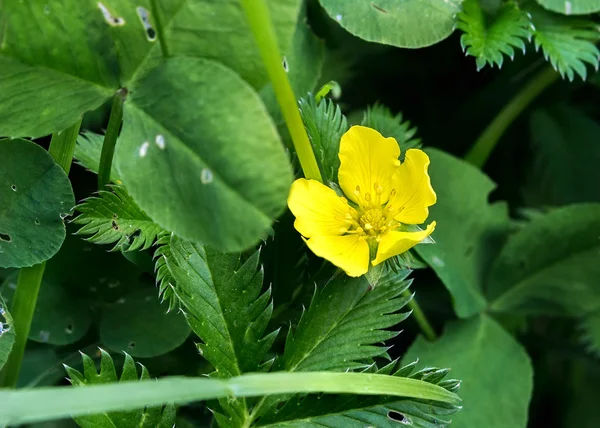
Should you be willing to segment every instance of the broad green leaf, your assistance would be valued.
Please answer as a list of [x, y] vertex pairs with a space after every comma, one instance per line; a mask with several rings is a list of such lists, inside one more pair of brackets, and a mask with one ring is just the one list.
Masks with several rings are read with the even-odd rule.
[[452, 376], [461, 379], [460, 395], [464, 402], [462, 411], [453, 416], [453, 426], [464, 428], [525, 428], [527, 424], [529, 402], [532, 391], [533, 371], [529, 357], [520, 344], [492, 319], [484, 314], [471, 319], [452, 322], [438, 342], [430, 343], [420, 335], [403, 357], [404, 362], [413, 361], [417, 358], [428, 366], [451, 367]]
[[291, 168], [274, 126], [257, 94], [232, 71], [214, 62], [201, 59], [179, 57], [171, 59], [157, 68], [141, 81], [125, 104], [124, 126], [117, 145], [117, 168], [130, 194], [143, 210], [159, 225], [187, 239], [203, 242], [225, 251], [243, 250], [258, 242], [267, 232], [273, 220], [283, 211], [292, 177]]
[[533, 162], [525, 192], [529, 203], [535, 206], [548, 205], [552, 206], [591, 201], [600, 202], [600, 187], [596, 183], [600, 182], [600, 170], [596, 167], [600, 162], [600, 125], [593, 119], [577, 109], [566, 105], [557, 105], [533, 111], [530, 120], [530, 128]]
[[381, 133], [385, 137], [391, 137], [395, 138], [399, 145], [401, 150], [401, 159], [403, 159], [404, 155], [408, 149], [421, 147], [421, 140], [414, 137], [417, 131], [417, 127], [412, 127], [410, 122], [404, 119], [402, 113], [393, 114], [388, 108], [380, 104], [375, 104], [367, 108], [364, 114], [361, 124], [368, 127], [375, 129]]
[[[86, 131], [79, 135], [77, 141], [74, 156], [77, 163], [96, 174], [98, 173], [104, 136], [92, 132]], [[111, 181], [114, 183], [118, 183], [120, 179], [117, 169], [113, 167], [111, 170]]]
[[310, 139], [321, 173], [325, 179], [331, 182], [337, 182], [337, 177], [340, 164], [339, 155], [339, 148], [341, 137], [349, 128], [346, 117], [342, 113], [338, 105], [331, 100], [326, 98], [317, 103], [316, 98], [311, 94], [301, 99], [299, 103], [301, 115], [308, 135]]
[[[261, 294], [263, 279], [262, 268], [257, 271], [260, 253], [256, 252], [242, 264], [239, 255], [218, 253], [207, 247], [189, 242], [173, 236], [170, 243], [170, 257], [166, 261], [176, 283], [175, 292], [182, 306], [192, 330], [199, 336], [203, 343], [198, 345], [200, 352], [215, 368], [214, 376], [227, 378], [239, 375], [243, 373], [259, 371], [259, 367], [277, 335], [278, 330], [265, 335], [265, 331], [272, 314], [273, 306], [270, 300], [270, 289]], [[221, 404], [232, 419], [232, 426], [241, 426], [243, 422], [242, 418], [247, 414], [245, 400], [226, 400]]]
[[538, 4], [549, 10], [566, 15], [585, 15], [600, 11], [600, 0], [536, 0]]
[[582, 319], [580, 326], [582, 341], [585, 344], [588, 351], [600, 358], [600, 308], [590, 313], [585, 314]]
[[195, 401], [230, 397], [251, 397], [276, 394], [303, 393], [317, 393], [321, 392], [337, 394], [384, 395], [437, 401], [454, 405], [459, 405], [461, 401], [457, 395], [441, 387], [422, 380], [368, 373], [333, 373], [329, 372], [291, 373], [248, 374], [229, 379], [205, 378], [187, 378], [177, 377], [104, 385], [94, 385], [78, 388], [58, 387], [14, 390], [8, 389], [0, 390], [0, 402], [4, 404], [0, 409], [0, 424], [15, 424], [56, 419], [69, 416], [78, 417], [86, 415], [126, 410], [169, 403], [188, 403]]
[[446, 38], [453, 32], [455, 23], [455, 16], [460, 10], [460, 0], [377, 0], [373, 1], [353, 0], [319, 0], [331, 18], [335, 19], [341, 26], [352, 34], [365, 40], [405, 48], [418, 48], [432, 45]]
[[149, 358], [164, 354], [178, 347], [186, 340], [190, 333], [190, 328], [185, 319], [178, 311], [165, 313], [167, 308], [159, 303], [154, 289], [144, 289], [125, 295], [116, 302], [105, 307], [102, 312], [102, 318], [99, 326], [101, 342], [112, 350], [117, 351], [125, 350], [134, 357]]
[[[73, 293], [61, 284], [53, 280], [49, 280], [45, 278], [41, 285], [29, 334], [28, 339], [35, 342], [53, 345], [65, 345], [74, 343], [80, 339], [88, 332], [94, 317], [91, 308], [92, 302], [86, 297]], [[16, 286], [16, 275], [7, 279], [2, 286], [1, 293], [8, 305], [12, 302]]]
[[483, 310], [487, 304], [483, 292], [483, 284], [488, 270], [503, 242], [509, 227], [508, 213], [504, 203], [489, 204], [488, 198], [495, 185], [486, 175], [468, 163], [443, 152], [433, 149], [427, 149], [431, 162], [429, 169], [433, 187], [438, 197], [437, 202], [430, 210], [428, 221], [436, 220], [437, 226], [432, 236], [436, 245], [418, 245], [415, 250], [434, 270], [451, 294], [453, 298], [454, 309], [460, 318], [467, 318]]
[[587, 76], [587, 65], [591, 65], [597, 70], [600, 64], [600, 50], [594, 45], [600, 38], [600, 32], [595, 22], [589, 19], [576, 17], [567, 17], [549, 12], [529, 1], [525, 6], [525, 10], [531, 15], [534, 44], [537, 52], [541, 46], [544, 57], [548, 60], [555, 70], [559, 72], [564, 79], [565, 75], [571, 82], [577, 73], [584, 81]]
[[[395, 397], [333, 396], [314, 396], [296, 395], [282, 406], [272, 415], [263, 417], [253, 426], [278, 427], [303, 427], [364, 428], [366, 424], [382, 428], [395, 428], [400, 423], [418, 428], [435, 428], [448, 426], [449, 416], [459, 410], [458, 406], [441, 402], [404, 399], [399, 400]], [[415, 372], [416, 361], [398, 369], [398, 361], [394, 360], [380, 369], [374, 367], [368, 371], [375, 373], [417, 379], [441, 386], [452, 393], [458, 389], [460, 381], [452, 379], [443, 380], [450, 370], [431, 368]]]
[[526, 226], [510, 237], [492, 266], [487, 283], [487, 292], [493, 311], [510, 313], [566, 315], [579, 316], [582, 312], [600, 308], [600, 293], [597, 289], [597, 284], [600, 273], [598, 254], [600, 250], [600, 204], [577, 204], [553, 210], [546, 214], [535, 218]]
[[51, 258], [59, 249], [65, 238], [65, 228], [63, 220], [70, 212], [75, 203], [70, 181], [65, 173], [48, 152], [31, 141], [18, 139], [0, 139], [0, 158], [4, 164], [0, 171], [0, 267], [22, 267], [31, 266]]
[[16, 336], [13, 323], [13, 319], [7, 309], [5, 302], [0, 295], [0, 370], [4, 366], [12, 349]]
[[100, 10], [89, 0], [66, 0], [50, 2], [46, 0], [25, 0], [21, 1], [5, 1], [0, 12], [0, 26], [3, 30], [0, 47], [0, 91], [4, 100], [0, 107], [0, 135], [11, 136], [29, 136], [38, 137], [67, 128], [77, 121], [84, 112], [97, 108], [115, 92], [118, 86], [117, 71], [112, 44], [108, 36]]
[[503, 4], [493, 14], [487, 13], [482, 3], [478, 0], [465, 0], [462, 4], [462, 10], [458, 15], [457, 28], [464, 32], [461, 38], [461, 46], [466, 53], [476, 58], [477, 70], [481, 69], [488, 63], [491, 67], [496, 63], [500, 69], [504, 61], [504, 55], [514, 58], [514, 48], [518, 48], [525, 52], [525, 40], [531, 38], [530, 20], [526, 12], [522, 11], [516, 2], [510, 1]]
[[110, 191], [99, 190], [98, 195], [87, 198], [75, 208], [80, 214], [74, 219], [72, 223], [83, 226], [77, 231], [77, 235], [88, 235], [87, 240], [96, 244], [114, 244], [113, 250], [131, 251], [138, 250], [146, 250], [152, 246], [163, 229], [152, 221], [128, 194], [124, 186], [113, 186]]
[[[81, 428], [128, 428], [132, 427], [143, 428], [171, 428], [175, 421], [175, 407], [171, 403], [164, 407], [158, 406], [142, 407], [138, 409], [118, 412], [104, 413], [76, 417], [75, 420]], [[69, 366], [65, 366], [70, 382], [77, 387], [84, 387], [88, 385], [124, 382], [130, 382], [138, 380], [137, 366], [131, 356], [125, 353], [125, 359], [120, 379], [117, 375], [112, 357], [101, 349], [101, 355], [100, 371], [96, 372], [96, 367], [92, 359], [87, 355], [82, 353], [84, 372], [83, 374]], [[147, 368], [140, 364], [141, 368], [140, 380], [151, 380]]]

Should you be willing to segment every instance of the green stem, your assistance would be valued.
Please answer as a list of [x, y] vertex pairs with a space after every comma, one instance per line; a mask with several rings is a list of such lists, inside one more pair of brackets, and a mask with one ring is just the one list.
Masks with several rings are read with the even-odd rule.
[[154, 17], [154, 21], [156, 26], [156, 30], [158, 38], [162, 53], [164, 58], [168, 58], [170, 55], [166, 41], [164, 35], [164, 28], [162, 24], [162, 19], [160, 14], [158, 8], [157, 0], [150, 0], [151, 12], [152, 16]]
[[282, 58], [278, 48], [276, 36], [270, 19], [269, 12], [265, 0], [242, 0], [242, 5], [272, 84], [275, 94], [288, 128], [301, 166], [306, 178], [322, 181], [321, 174], [298, 108], [298, 104], [282, 64]]
[[[18, 380], [22, 361], [28, 338], [46, 263], [42, 263], [31, 267], [22, 268], [19, 273], [16, 290], [12, 302], [10, 310], [14, 322], [16, 337], [12, 350], [0, 376], [0, 387], [15, 387]], [[70, 170], [78, 134], [82, 122], [81, 118], [77, 123], [61, 132], [53, 134], [49, 149], [50, 153], [58, 165], [68, 174]]]
[[[438, 338], [433, 328], [429, 322], [425, 314], [421, 308], [414, 297], [408, 304], [408, 306], [412, 311], [413, 316], [426, 338], [431, 341], [434, 341]], [[407, 289], [401, 294], [406, 297], [411, 295], [410, 291]]]
[[479, 168], [483, 167], [498, 142], [504, 133], [511, 124], [530, 104], [539, 95], [547, 88], [558, 79], [559, 75], [552, 67], [547, 66], [531, 79], [525, 86], [501, 111], [488, 126], [480, 136], [465, 156], [465, 160]]
[[123, 107], [125, 90], [120, 90], [113, 98], [112, 106], [108, 124], [103, 143], [99, 167], [98, 180], [98, 188], [103, 189], [111, 180], [111, 171], [115, 148], [123, 117]]

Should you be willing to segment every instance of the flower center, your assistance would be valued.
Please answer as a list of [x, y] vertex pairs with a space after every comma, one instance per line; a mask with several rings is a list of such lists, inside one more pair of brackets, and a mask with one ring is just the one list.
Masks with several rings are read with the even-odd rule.
[[385, 232], [388, 226], [388, 222], [382, 210], [378, 208], [371, 208], [362, 212], [359, 217], [359, 223], [362, 228], [367, 235], [375, 236]]

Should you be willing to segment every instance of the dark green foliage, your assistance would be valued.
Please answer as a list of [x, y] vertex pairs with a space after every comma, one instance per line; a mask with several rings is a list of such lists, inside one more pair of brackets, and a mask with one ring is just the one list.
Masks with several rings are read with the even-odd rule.
[[421, 147], [421, 140], [414, 137], [417, 131], [416, 127], [412, 127], [410, 122], [404, 120], [402, 113], [394, 114], [386, 107], [380, 104], [376, 104], [367, 108], [364, 114], [361, 124], [368, 127], [378, 130], [384, 137], [391, 137], [395, 138], [401, 149], [401, 159], [408, 149]]

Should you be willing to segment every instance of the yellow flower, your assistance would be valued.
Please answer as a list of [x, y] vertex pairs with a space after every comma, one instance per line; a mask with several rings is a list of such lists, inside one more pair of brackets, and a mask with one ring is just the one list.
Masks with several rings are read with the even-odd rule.
[[395, 138], [385, 138], [375, 130], [361, 126], [353, 126], [341, 139], [339, 156], [341, 163], [338, 174], [339, 184], [348, 199], [338, 196], [335, 191], [315, 180], [298, 179], [292, 185], [288, 199], [288, 206], [296, 218], [294, 226], [305, 238], [307, 245], [315, 254], [328, 260], [345, 271], [349, 276], [358, 277], [368, 272], [370, 262], [375, 266], [389, 258], [405, 252], [429, 236], [434, 230], [435, 222], [430, 223], [425, 230], [410, 232], [398, 230], [403, 224], [416, 225], [424, 223], [429, 213], [428, 207], [436, 203], [436, 195], [431, 185], [427, 170], [430, 161], [426, 153], [417, 149], [409, 149], [406, 153], [404, 163], [399, 162], [400, 150]]

